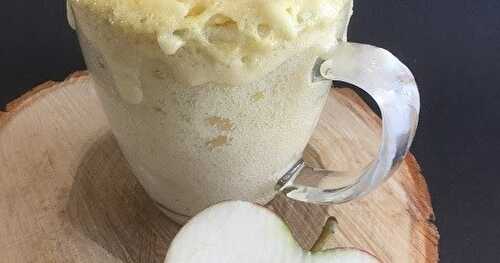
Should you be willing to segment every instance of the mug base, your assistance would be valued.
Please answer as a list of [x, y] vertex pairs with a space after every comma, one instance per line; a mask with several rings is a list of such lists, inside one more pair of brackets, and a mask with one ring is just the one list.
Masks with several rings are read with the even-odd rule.
[[176, 223], [180, 225], [184, 225], [192, 218], [189, 216], [183, 215], [170, 210], [171, 209], [168, 209], [161, 204], [157, 202], [155, 202], [155, 204], [163, 214], [164, 214], [170, 219]]

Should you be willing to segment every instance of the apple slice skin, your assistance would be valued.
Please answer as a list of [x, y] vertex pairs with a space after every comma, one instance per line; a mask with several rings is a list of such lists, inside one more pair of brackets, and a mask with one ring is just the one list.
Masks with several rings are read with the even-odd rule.
[[379, 263], [376, 258], [365, 252], [353, 249], [339, 249], [323, 251], [315, 253], [304, 251], [294, 239], [288, 227], [279, 217], [269, 210], [256, 204], [240, 201], [231, 201], [218, 204], [205, 210], [190, 220], [181, 230], [174, 239], [166, 256], [165, 263], [336, 263], [340, 262], [347, 263]]

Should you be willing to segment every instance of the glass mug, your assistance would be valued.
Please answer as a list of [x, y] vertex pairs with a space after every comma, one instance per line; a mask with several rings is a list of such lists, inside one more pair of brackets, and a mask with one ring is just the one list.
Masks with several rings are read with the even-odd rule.
[[[68, 6], [70, 22], [77, 31], [84, 56], [98, 95], [120, 147], [136, 176], [147, 192], [165, 214], [177, 222], [182, 223], [210, 205], [227, 200], [245, 200], [264, 204], [272, 200], [277, 193], [282, 192], [292, 199], [313, 203], [342, 203], [367, 194], [381, 184], [392, 175], [408, 152], [416, 130], [420, 108], [418, 91], [415, 80], [410, 70], [388, 51], [368, 45], [350, 43], [340, 39], [331, 53], [327, 59], [320, 58], [317, 51], [309, 49], [297, 53], [260, 78], [237, 87], [215, 82], [188, 84], [171, 76], [180, 74], [188, 60], [178, 56], [175, 64], [161, 58], [162, 54], [158, 47], [140, 38], [132, 38], [114, 30], [111, 25], [97, 19], [86, 11]], [[333, 80], [339, 80], [356, 85], [372, 96], [380, 108], [383, 118], [383, 136], [378, 158], [362, 171], [350, 173], [357, 180], [354, 184], [336, 189], [320, 188], [324, 179], [339, 176], [338, 172], [322, 170], [307, 166], [302, 159], [303, 153], [314, 130], [327, 99]], [[200, 72], [192, 71], [186, 76], [196, 80]], [[308, 185], [298, 184], [300, 178], [308, 178]]]

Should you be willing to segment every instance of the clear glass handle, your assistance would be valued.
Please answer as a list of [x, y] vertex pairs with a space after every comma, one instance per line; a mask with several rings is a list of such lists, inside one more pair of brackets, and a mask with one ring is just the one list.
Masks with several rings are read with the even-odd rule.
[[[350, 83], [357, 86], [367, 92], [377, 103], [382, 114], [383, 122], [382, 142], [377, 159], [362, 171], [349, 173], [322, 170], [309, 167], [301, 160], [281, 178], [277, 185], [277, 190], [284, 192], [289, 198], [310, 203], [343, 203], [367, 194], [387, 180], [399, 166], [408, 152], [413, 140], [418, 122], [420, 107], [420, 98], [415, 78], [409, 69], [391, 53], [383, 49], [368, 45], [345, 42], [337, 46], [329, 60], [319, 60], [312, 77], [317, 80], [335, 80]], [[357, 178], [355, 183], [335, 189], [324, 189], [320, 187], [325, 180], [339, 178]], [[307, 181], [302, 185], [300, 181]]]

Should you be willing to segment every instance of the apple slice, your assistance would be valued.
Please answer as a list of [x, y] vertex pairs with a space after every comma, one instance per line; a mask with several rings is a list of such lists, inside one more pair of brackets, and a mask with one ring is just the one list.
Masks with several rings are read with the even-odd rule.
[[313, 253], [302, 249], [295, 240], [286, 224], [276, 215], [268, 209], [251, 203], [239, 201], [232, 201], [219, 204], [207, 209], [189, 221], [181, 230], [173, 241], [166, 257], [165, 263], [339, 263], [379, 263], [376, 258], [365, 252], [353, 249], [336, 249]]

